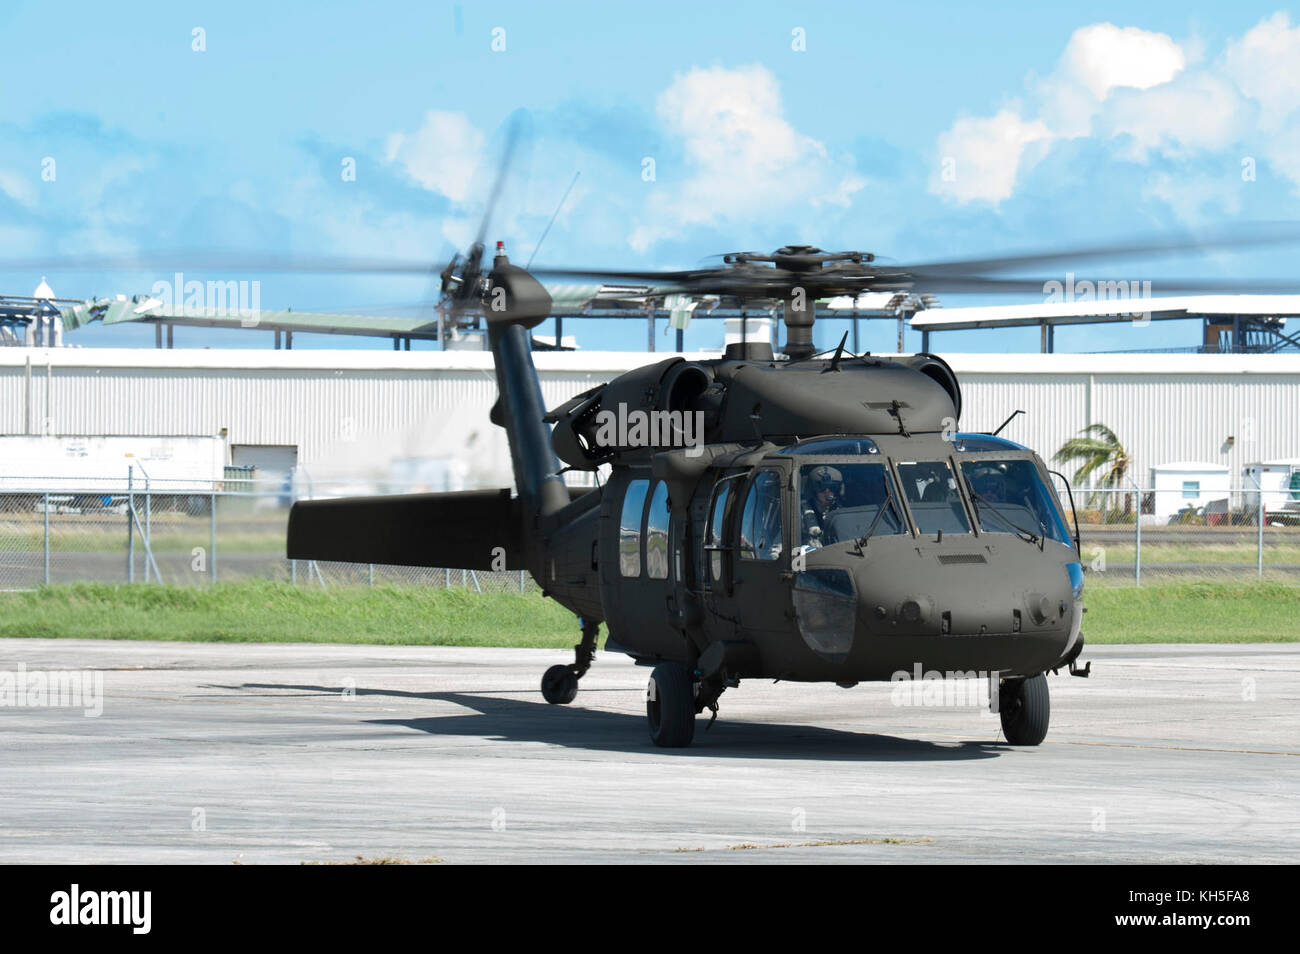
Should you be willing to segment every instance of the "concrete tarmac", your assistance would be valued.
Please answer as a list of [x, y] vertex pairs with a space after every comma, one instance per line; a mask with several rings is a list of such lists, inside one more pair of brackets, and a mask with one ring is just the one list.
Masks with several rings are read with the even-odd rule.
[[0, 697], [6, 673], [86, 669], [102, 672], [102, 714], [93, 717], [50, 698], [0, 700], [0, 863], [288, 863], [382, 858], [475, 862], [1275, 863], [1300, 861], [1300, 644], [1090, 647], [1091, 679], [1052, 676], [1052, 729], [1039, 748], [1013, 748], [1001, 741], [999, 722], [976, 705], [899, 706], [888, 685], [835, 686], [748, 682], [722, 696], [721, 718], [687, 750], [655, 750], [646, 735], [643, 695], [647, 672], [624, 657], [601, 653], [572, 706], [548, 706], [537, 689], [544, 668], [572, 657], [559, 651], [415, 647], [160, 643], [65, 640], [0, 640]]

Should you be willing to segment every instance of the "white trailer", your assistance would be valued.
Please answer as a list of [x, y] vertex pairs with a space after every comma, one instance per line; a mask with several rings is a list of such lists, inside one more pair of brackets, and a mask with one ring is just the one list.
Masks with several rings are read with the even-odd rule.
[[227, 455], [224, 439], [217, 436], [44, 436], [0, 436], [0, 492], [43, 494], [47, 492], [114, 495], [127, 492], [129, 482], [139, 493], [147, 488], [156, 493], [209, 493], [220, 487]]
[[1263, 495], [1263, 504], [1266, 514], [1277, 515], [1282, 522], [1300, 521], [1300, 458], [1285, 458], [1277, 460], [1258, 462], [1247, 464], [1243, 471], [1245, 489], [1244, 500], [1248, 508], [1255, 509], [1259, 507], [1259, 490]]

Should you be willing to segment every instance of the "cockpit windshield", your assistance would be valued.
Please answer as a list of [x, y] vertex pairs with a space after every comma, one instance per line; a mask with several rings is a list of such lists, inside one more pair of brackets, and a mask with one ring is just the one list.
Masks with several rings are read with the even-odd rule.
[[920, 533], [970, 533], [970, 526], [959, 489], [951, 468], [946, 460], [898, 462], [898, 473], [914, 520]]
[[902, 508], [885, 466], [879, 463], [805, 463], [800, 469], [800, 497], [802, 512], [802, 542], [804, 546], [816, 547], [859, 539], [871, 531], [874, 537], [907, 532]]
[[996, 460], [981, 459], [960, 462], [961, 469], [970, 489], [982, 532], [999, 533], [1025, 532], [1057, 541], [1072, 548], [1073, 542], [1049, 490], [1032, 461], [1024, 459]]

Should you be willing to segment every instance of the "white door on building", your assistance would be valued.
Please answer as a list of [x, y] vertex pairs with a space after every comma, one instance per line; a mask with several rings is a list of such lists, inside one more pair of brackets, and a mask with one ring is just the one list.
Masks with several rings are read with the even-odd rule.
[[261, 494], [286, 495], [291, 491], [293, 475], [298, 463], [298, 449], [296, 445], [269, 445], [231, 444], [231, 463], [236, 466], [254, 467], [254, 491]]

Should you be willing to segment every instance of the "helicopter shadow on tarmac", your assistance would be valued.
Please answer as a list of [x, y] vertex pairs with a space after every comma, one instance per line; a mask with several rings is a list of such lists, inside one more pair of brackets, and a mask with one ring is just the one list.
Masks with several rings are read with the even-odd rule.
[[[586, 750], [652, 753], [686, 756], [888, 762], [952, 761], [993, 758], [1007, 750], [1005, 743], [992, 740], [968, 740], [939, 743], [864, 732], [854, 732], [817, 726], [719, 719], [712, 729], [706, 730], [707, 719], [700, 717], [691, 747], [670, 750], [656, 749], [647, 737], [644, 715], [548, 704], [484, 692], [420, 692], [356, 687], [355, 696], [393, 697], [451, 703], [472, 711], [444, 716], [364, 720], [368, 725], [408, 728], [437, 736], [471, 737], [510, 742], [535, 742]], [[223, 687], [240, 690], [292, 690], [338, 698], [344, 687], [268, 683]]]

